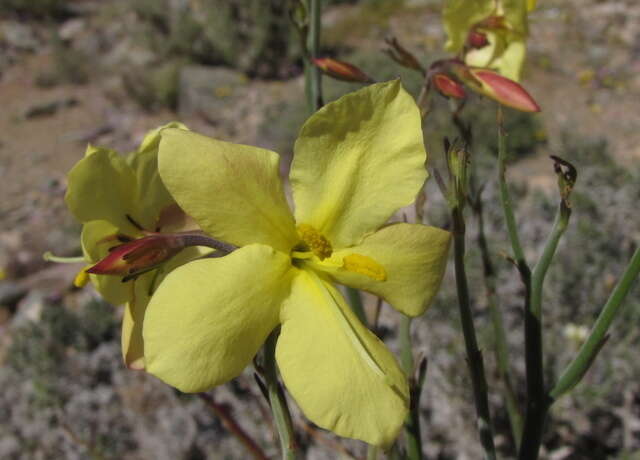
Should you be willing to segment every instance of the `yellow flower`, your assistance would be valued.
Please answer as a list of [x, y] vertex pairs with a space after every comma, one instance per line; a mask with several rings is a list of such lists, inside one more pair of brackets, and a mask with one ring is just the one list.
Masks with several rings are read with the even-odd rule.
[[[157, 156], [160, 130], [165, 127], [187, 129], [184, 125], [174, 122], [149, 132], [138, 149], [125, 157], [112, 150], [91, 146], [87, 148], [84, 158], [77, 163], [68, 174], [68, 187], [65, 200], [70, 211], [83, 225], [81, 239], [84, 258], [90, 266], [102, 260], [115, 246], [142, 237], [149, 231], [169, 231], [184, 227], [185, 217], [160, 180], [157, 165]], [[102, 296], [114, 305], [127, 303], [123, 319], [122, 342], [124, 360], [129, 367], [140, 369], [144, 367], [144, 354], [142, 338], [142, 320], [152, 289], [161, 280], [162, 275], [154, 272], [143, 274], [133, 283], [123, 283], [120, 277], [87, 273], [87, 265], [77, 276], [75, 282], [78, 286], [85, 284], [88, 277]], [[166, 264], [166, 271], [194, 257], [194, 248], [190, 248]]]
[[[526, 40], [528, 33], [527, 12], [535, 8], [535, 1], [529, 0], [446, 0], [443, 13], [443, 22], [448, 36], [448, 40], [445, 46], [447, 50], [456, 53], [463, 53], [465, 63], [470, 66], [494, 69], [504, 76], [515, 81], [519, 81], [526, 54]], [[475, 47], [470, 45], [470, 38], [482, 36], [487, 42], [486, 46]]]
[[188, 131], [163, 129], [159, 152], [159, 169], [163, 182], [176, 201], [211, 236], [240, 247], [228, 256], [192, 261], [176, 269], [165, 278], [150, 301], [143, 327], [147, 371], [184, 392], [201, 392], [235, 378], [248, 365], [269, 334], [281, 324], [275, 355], [284, 383], [306, 416], [318, 425], [343, 436], [360, 439], [375, 445], [388, 446], [396, 437], [407, 413], [409, 396], [406, 377], [385, 345], [358, 321], [333, 283], [337, 282], [378, 294], [401, 312], [414, 316], [423, 313], [438, 290], [445, 268], [450, 236], [445, 230], [414, 224], [383, 225], [397, 209], [412, 202], [427, 177], [420, 114], [412, 97], [395, 81], [370, 86], [323, 107], [304, 124], [297, 141], [290, 176], [296, 212], [290, 212], [279, 175], [279, 158], [276, 152], [219, 141]]

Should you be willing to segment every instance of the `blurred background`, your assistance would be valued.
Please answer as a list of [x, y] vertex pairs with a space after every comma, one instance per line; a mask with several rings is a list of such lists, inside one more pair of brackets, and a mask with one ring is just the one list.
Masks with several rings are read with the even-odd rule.
[[[121, 362], [119, 328], [121, 310], [104, 303], [90, 288], [74, 290], [71, 283], [80, 266], [44, 263], [41, 254], [49, 249], [58, 255], [79, 255], [79, 226], [64, 207], [65, 175], [90, 143], [128, 152], [136, 147], [147, 130], [177, 118], [195, 130], [222, 139], [274, 149], [289, 159], [296, 134], [306, 116], [300, 47], [282, 0], [0, 0], [0, 297], [0, 459], [241, 459], [249, 456], [202, 399], [178, 392], [147, 375], [126, 370]], [[558, 204], [556, 181], [549, 153], [572, 161], [579, 170], [572, 221], [547, 279], [544, 326], [548, 379], [554, 379], [574, 353], [636, 247], [640, 234], [640, 5], [634, 0], [541, 0], [532, 15], [524, 85], [544, 110], [537, 116], [507, 111], [506, 120], [512, 164], [509, 171], [517, 199], [521, 234], [530, 262], [538, 256]], [[610, 339], [581, 386], [554, 407], [545, 438], [544, 459], [640, 459], [640, 290], [636, 285], [611, 331]], [[440, 0], [327, 0], [323, 8], [322, 53], [356, 64], [379, 81], [400, 76], [408, 90], [417, 96], [422, 77], [398, 66], [383, 53], [384, 38], [393, 35], [426, 64], [445, 56]], [[435, 305], [414, 324], [415, 349], [429, 358], [428, 373], [422, 400], [423, 440], [428, 459], [479, 459], [474, 410], [458, 317], [454, 283], [450, 272]], [[498, 293], [507, 326], [517, 395], [525, 394], [522, 349], [521, 283], [513, 266], [501, 255], [509, 252], [496, 191], [496, 150], [495, 107], [489, 101], [476, 99], [467, 104], [462, 117], [474, 127], [474, 163], [484, 188], [486, 229], [498, 274]], [[275, 459], [279, 454], [267, 407], [248, 369], [243, 376], [211, 393]], [[479, 339], [484, 350], [490, 385], [496, 388], [497, 375], [479, 254], [470, 240], [468, 260]], [[311, 459], [363, 458], [367, 448], [360, 442], [339, 440], [295, 417], [301, 445]], [[424, 128], [433, 165], [441, 160], [443, 135], [455, 136], [447, 101], [437, 96]], [[499, 449], [507, 458], [512, 450], [503, 400], [497, 390], [491, 394]], [[429, 224], [448, 227], [447, 209], [433, 181], [429, 182], [424, 213]], [[394, 348], [397, 316], [384, 307], [377, 332]], [[359, 87], [323, 78], [327, 101]], [[469, 240], [475, 239], [477, 225], [469, 212]]]

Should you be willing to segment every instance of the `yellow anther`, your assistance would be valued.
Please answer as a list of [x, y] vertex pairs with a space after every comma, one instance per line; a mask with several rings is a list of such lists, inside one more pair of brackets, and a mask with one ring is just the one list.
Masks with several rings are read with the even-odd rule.
[[91, 267], [91, 265], [87, 265], [80, 270], [75, 277], [73, 283], [75, 287], [80, 288], [84, 287], [88, 282], [89, 280], [89, 275], [86, 271], [87, 269]]
[[343, 257], [343, 268], [348, 271], [364, 275], [378, 281], [384, 281], [388, 278], [384, 267], [371, 258], [364, 255], [354, 253]]
[[323, 235], [310, 225], [306, 224], [301, 224], [297, 226], [298, 234], [302, 240], [315, 255], [321, 260], [323, 260], [331, 255], [333, 251], [330, 243]]

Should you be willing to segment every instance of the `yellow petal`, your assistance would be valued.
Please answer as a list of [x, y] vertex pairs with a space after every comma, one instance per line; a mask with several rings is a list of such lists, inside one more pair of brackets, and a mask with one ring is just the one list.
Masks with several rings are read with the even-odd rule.
[[187, 126], [180, 122], [173, 121], [152, 130], [151, 130], [146, 134], [137, 151], [139, 153], [149, 151], [157, 151], [160, 141], [160, 135], [161, 131], [167, 128], [175, 128], [185, 130], [190, 130]]
[[423, 313], [430, 304], [439, 289], [446, 267], [451, 237], [449, 232], [433, 227], [416, 224], [399, 223], [388, 226], [365, 238], [361, 245], [336, 251], [327, 263], [332, 263], [348, 257], [354, 253], [369, 257], [385, 269], [386, 281], [377, 281], [374, 277], [352, 271], [338, 269], [330, 272], [336, 281], [343, 284], [368, 291], [383, 298], [399, 311], [410, 316], [417, 316]]
[[301, 270], [294, 279], [291, 294], [285, 303], [281, 315], [282, 327], [276, 350], [276, 357], [285, 385], [304, 413], [312, 422], [341, 436], [359, 439], [371, 444], [388, 447], [398, 435], [408, 410], [408, 386], [404, 375], [393, 356], [382, 342], [359, 322], [336, 289], [311, 272]]
[[198, 392], [207, 390], [239, 375], [253, 357], [268, 335], [278, 323], [279, 308], [290, 287], [291, 262], [288, 256], [262, 245], [248, 245], [222, 258], [197, 260], [186, 264], [171, 272], [160, 285], [149, 303], [143, 325], [144, 351], [148, 372], [184, 392]]
[[125, 217], [134, 213], [133, 202], [135, 187], [135, 176], [125, 159], [112, 150], [90, 147], [91, 152], [76, 164], [68, 174], [68, 187], [65, 197], [67, 205], [74, 216], [81, 222], [87, 222], [93, 220], [105, 220], [126, 232], [136, 230]]
[[519, 36], [519, 38], [524, 39], [528, 33], [528, 17], [527, 15], [531, 1], [529, 0], [501, 0], [502, 10], [510, 30]]
[[149, 292], [150, 285], [156, 273], [147, 273], [135, 280], [126, 284], [129, 291], [129, 298], [123, 314], [121, 342], [124, 363], [130, 368], [137, 370], [141, 370], [145, 368], [144, 353], [144, 343], [142, 339], [142, 326], [146, 308], [150, 299]]
[[[105, 238], [111, 237], [118, 232], [117, 228], [108, 222], [99, 220], [95, 220], [85, 224], [82, 229], [81, 240], [83, 252], [88, 263], [95, 264], [108, 254], [108, 248], [114, 245], [113, 241], [105, 241]], [[98, 275], [90, 274], [89, 277], [97, 291], [110, 303], [114, 305], [119, 305], [127, 301], [130, 295], [129, 288], [122, 282], [120, 277], [105, 275]]]
[[308, 224], [327, 237], [333, 246], [344, 247], [357, 243], [364, 234], [378, 228], [399, 208], [412, 202], [427, 177], [425, 166], [426, 154], [423, 143], [420, 113], [413, 99], [397, 80], [369, 86], [324, 106], [305, 123], [295, 144], [295, 152], [290, 176], [296, 205], [295, 215], [297, 224]]
[[142, 142], [138, 150], [129, 154], [127, 159], [136, 176], [135, 204], [136, 208], [135, 217], [142, 226], [150, 230], [154, 230], [158, 223], [158, 218], [164, 209], [175, 202], [162, 182], [158, 170], [158, 149], [160, 141], [160, 134], [163, 129], [173, 128], [189, 130], [184, 124], [177, 122], [172, 122], [148, 132]]
[[507, 32], [487, 32], [486, 34], [489, 41], [488, 45], [480, 49], [474, 50], [470, 50], [465, 57], [465, 63], [470, 66], [494, 69], [504, 76], [515, 81], [520, 81], [522, 70], [526, 56], [526, 45], [524, 39], [520, 38], [514, 38], [513, 35]]
[[121, 342], [124, 363], [130, 368], [140, 370], [145, 369], [144, 344], [142, 330], [146, 309], [151, 297], [166, 275], [178, 267], [202, 255], [202, 250], [196, 247], [192, 247], [184, 250], [158, 269], [141, 276], [134, 281], [127, 283], [129, 294], [123, 317]]
[[254, 243], [266, 244], [287, 253], [297, 241], [294, 223], [284, 195], [279, 174], [279, 157], [276, 153], [258, 148], [219, 141], [192, 132], [175, 129], [162, 130], [159, 157], [160, 174], [169, 191], [184, 211], [196, 220], [202, 229], [217, 238], [239, 246]]
[[444, 2], [443, 19], [443, 24], [448, 37], [445, 47], [448, 51], [455, 53], [459, 52], [463, 48], [469, 32], [472, 26], [485, 19], [493, 13], [495, 8], [495, 0], [448, 0]]

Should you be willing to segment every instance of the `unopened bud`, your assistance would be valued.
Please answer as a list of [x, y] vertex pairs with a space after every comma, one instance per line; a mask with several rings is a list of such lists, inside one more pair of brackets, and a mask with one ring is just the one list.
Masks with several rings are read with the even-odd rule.
[[529, 93], [518, 83], [499, 74], [493, 71], [481, 68], [471, 68], [458, 61], [452, 61], [449, 68], [463, 83], [473, 90], [496, 101], [505, 106], [510, 107], [525, 112], [538, 112], [541, 110], [539, 106]]
[[486, 34], [477, 30], [473, 29], [469, 32], [466, 43], [469, 48], [474, 49], [479, 49], [483, 48], [489, 44], [489, 41]]
[[312, 58], [313, 63], [327, 75], [331, 77], [342, 81], [364, 83], [372, 83], [374, 80], [359, 68], [349, 63], [331, 58]]
[[458, 82], [447, 75], [443, 73], [437, 73], [432, 76], [431, 80], [436, 89], [445, 97], [452, 97], [458, 99], [466, 99], [466, 93], [462, 85]]
[[384, 50], [394, 61], [404, 67], [417, 70], [424, 74], [425, 70], [416, 57], [401, 45], [395, 37], [390, 37], [385, 39], [388, 48]]
[[127, 281], [158, 266], [173, 257], [185, 246], [181, 239], [172, 234], [163, 234], [157, 233], [113, 247], [107, 256], [99, 262], [86, 270], [87, 273], [103, 275], [115, 275], [124, 277], [123, 281]]

